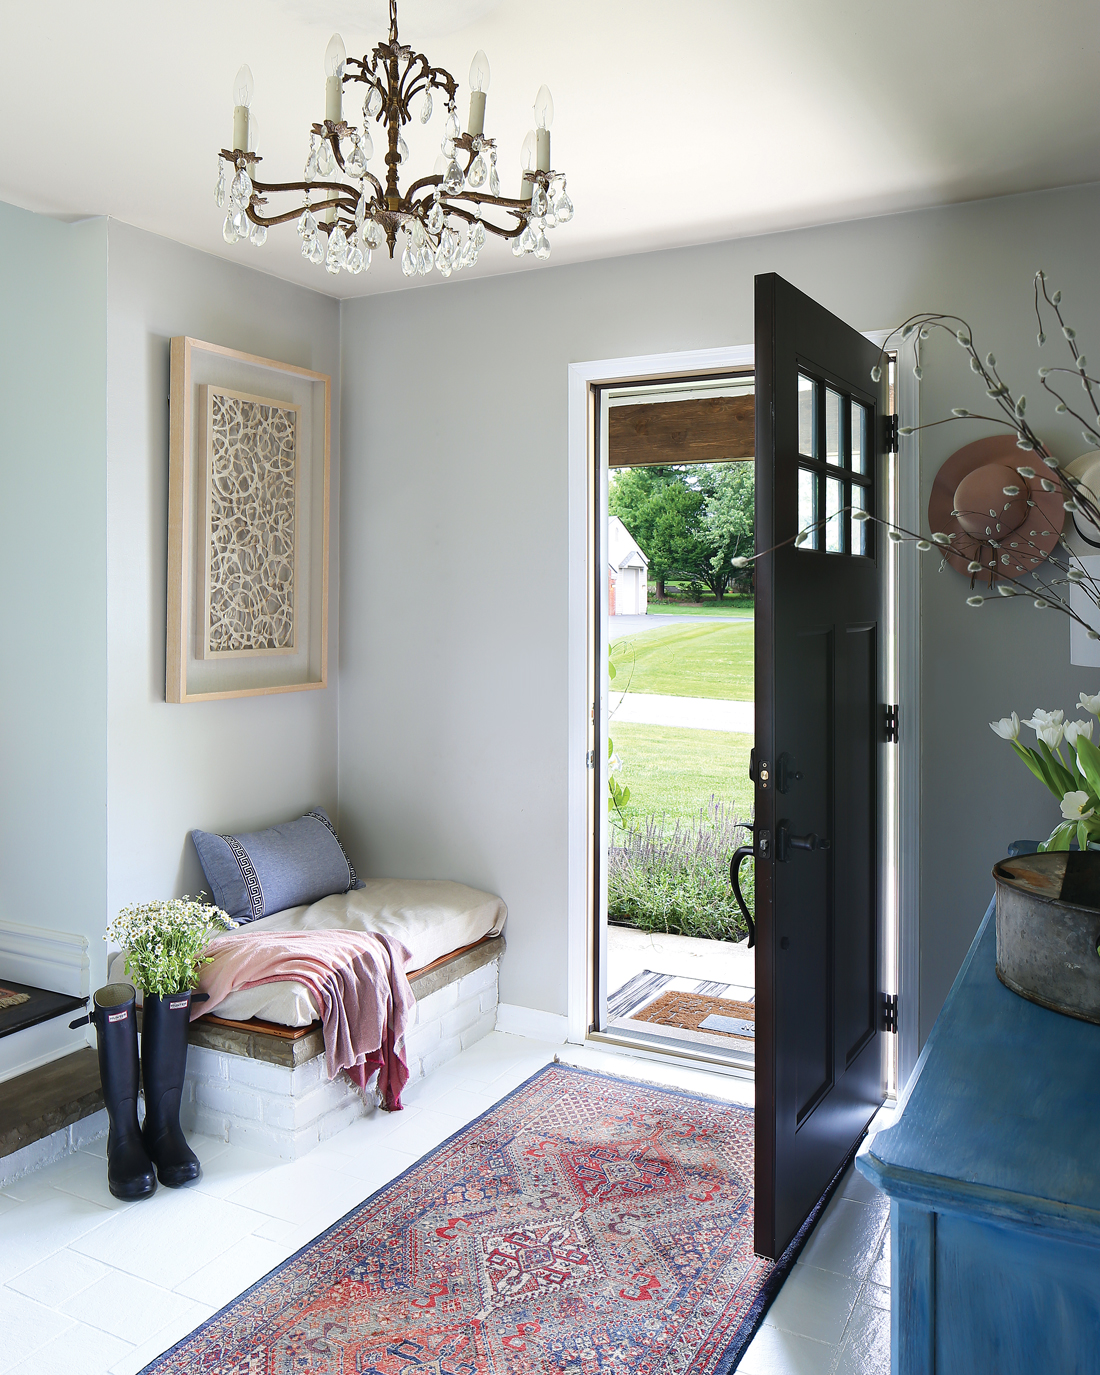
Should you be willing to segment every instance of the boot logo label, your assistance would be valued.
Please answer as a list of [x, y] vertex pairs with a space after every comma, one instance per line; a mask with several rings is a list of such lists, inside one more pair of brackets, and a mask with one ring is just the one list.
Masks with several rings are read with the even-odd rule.
[[189, 1005], [189, 999], [185, 999], [180, 1001], [170, 1002], [170, 1010], [178, 1010], [187, 1008]]
[[108, 1014], [108, 1023], [114, 1023], [127, 1019], [128, 1015], [127, 1010], [120, 1013], [112, 1014]]

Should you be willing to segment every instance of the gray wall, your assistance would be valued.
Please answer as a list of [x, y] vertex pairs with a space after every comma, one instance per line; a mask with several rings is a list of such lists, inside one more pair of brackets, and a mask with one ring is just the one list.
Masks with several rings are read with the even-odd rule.
[[0, 684], [0, 917], [20, 923], [85, 935], [95, 955], [102, 944], [105, 898], [107, 644], [106, 639], [106, 225], [103, 220], [67, 225], [0, 204], [0, 567], [5, 606]]
[[[339, 411], [339, 309], [336, 301], [234, 264], [112, 221], [109, 230], [107, 395], [108, 413], [107, 800], [107, 911], [113, 913], [126, 903], [199, 890], [204, 881], [189, 836], [190, 828], [243, 830], [264, 827], [319, 803], [337, 814], [337, 700], [340, 476]], [[334, 418], [331, 463], [330, 626], [330, 686], [323, 690], [174, 705], [165, 704], [169, 342], [174, 335], [187, 335], [333, 375]]]
[[[1031, 273], [1043, 265], [1062, 289], [1084, 339], [1100, 308], [1100, 264], [1094, 251], [1100, 192], [1094, 187], [964, 205], [678, 251], [630, 257], [345, 302], [342, 308], [344, 428], [340, 793], [343, 831], [368, 873], [456, 877], [502, 893], [512, 909], [501, 999], [561, 1014], [566, 1011], [566, 376], [572, 361], [751, 342], [754, 273], [776, 270], [861, 330], [886, 327], [921, 308], [953, 309], [969, 317], [983, 347], [993, 347], [1015, 388], [1027, 387], [1061, 457], [1084, 450], [1076, 425], [1058, 424], [1033, 387], [1038, 361], [1031, 307]], [[985, 724], [1015, 707], [1071, 705], [1081, 687], [1100, 688], [1100, 672], [1069, 669], [1067, 624], [1026, 604], [967, 609], [963, 579], [925, 564], [923, 579], [923, 853], [921, 1031], [926, 1035], [989, 899], [991, 864], [1016, 835], [1046, 835], [1058, 808]], [[981, 401], [956, 345], [928, 354], [922, 398], [926, 418]], [[922, 449], [924, 491], [945, 455], [983, 430], [932, 430]]]

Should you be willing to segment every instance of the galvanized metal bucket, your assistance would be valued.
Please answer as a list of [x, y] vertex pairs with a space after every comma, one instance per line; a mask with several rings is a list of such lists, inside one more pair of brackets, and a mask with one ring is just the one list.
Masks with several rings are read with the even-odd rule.
[[1100, 853], [1065, 851], [1021, 856], [1000, 861], [993, 869], [996, 889], [997, 974], [1002, 983], [1020, 996], [1059, 1013], [1100, 1024]]

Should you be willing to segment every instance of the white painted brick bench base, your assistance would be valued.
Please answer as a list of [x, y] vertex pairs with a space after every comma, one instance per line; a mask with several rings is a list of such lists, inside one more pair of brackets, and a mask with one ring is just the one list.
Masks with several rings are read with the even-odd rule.
[[[370, 1086], [365, 1097], [342, 1073], [329, 1082], [323, 1054], [293, 1067], [191, 1044], [181, 1116], [183, 1127], [286, 1160], [297, 1159], [375, 1108], [376, 1099]], [[495, 1029], [498, 994], [499, 953], [494, 959], [418, 999], [406, 1036], [405, 1048], [411, 1083], [428, 1074]]]

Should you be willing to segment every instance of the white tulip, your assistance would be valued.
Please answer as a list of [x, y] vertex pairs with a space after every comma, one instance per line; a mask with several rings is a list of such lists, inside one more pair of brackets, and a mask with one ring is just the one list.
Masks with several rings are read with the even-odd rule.
[[1018, 740], [1021, 723], [1017, 713], [1013, 711], [1009, 717], [1002, 718], [998, 721], [989, 723], [991, 729], [1002, 739], [1014, 741]]
[[1064, 714], [1063, 710], [1048, 711], [1036, 708], [1031, 719], [1025, 720], [1024, 724], [1038, 732], [1043, 728], [1062, 725]]
[[1053, 751], [1057, 749], [1061, 743], [1064, 735], [1064, 726], [1060, 723], [1043, 726], [1036, 731], [1038, 739], [1044, 743]]
[[1086, 711], [1096, 716], [1100, 716], [1100, 694], [1091, 696], [1083, 692], [1079, 696], [1078, 705]]
[[1076, 750], [1076, 744], [1079, 737], [1083, 737], [1091, 742], [1094, 722], [1079, 720], [1065, 724], [1065, 738], [1072, 749]]
[[1086, 811], [1085, 807], [1089, 800], [1089, 793], [1082, 791], [1070, 791], [1065, 794], [1061, 802], [1061, 814], [1067, 821], [1082, 821], [1092, 817], [1094, 809], [1089, 807]]

